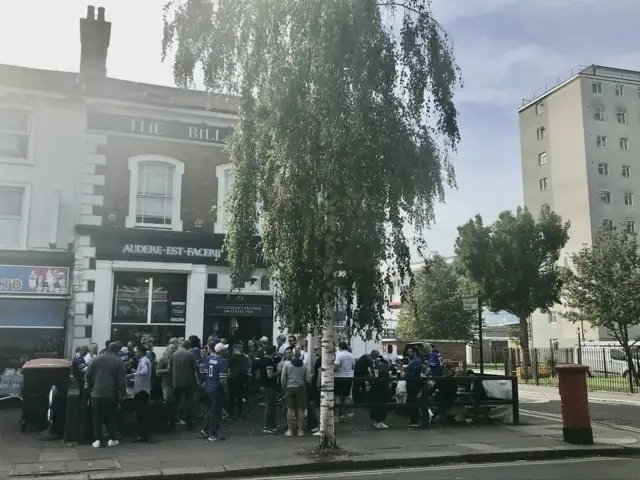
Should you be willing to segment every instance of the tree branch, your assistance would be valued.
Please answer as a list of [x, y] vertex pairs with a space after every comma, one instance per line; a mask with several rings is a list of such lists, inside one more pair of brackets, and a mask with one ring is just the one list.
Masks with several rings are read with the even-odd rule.
[[[409, 6], [405, 3], [393, 1], [390, 1], [382, 3], [376, 3], [376, 6], [385, 7], [400, 7], [419, 15], [422, 13], [417, 9], [413, 7]], [[451, 37], [445, 28], [436, 20], [430, 15], [430, 19], [443, 34], [448, 41], [451, 41]]]

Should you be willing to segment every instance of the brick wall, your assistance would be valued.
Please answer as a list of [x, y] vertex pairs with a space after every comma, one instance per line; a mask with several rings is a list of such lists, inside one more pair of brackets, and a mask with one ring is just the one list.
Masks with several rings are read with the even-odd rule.
[[[210, 215], [211, 207], [217, 198], [217, 189], [216, 166], [229, 162], [228, 155], [221, 146], [206, 145], [148, 139], [109, 134], [105, 145], [100, 146], [99, 153], [106, 157], [104, 196], [103, 206], [94, 211], [103, 218], [102, 224], [124, 227], [129, 205], [129, 158], [137, 155], [156, 154], [174, 158], [184, 163], [185, 167], [182, 185], [181, 217], [184, 231], [212, 232], [215, 218]], [[111, 214], [116, 214], [116, 222], [108, 222], [106, 217]], [[205, 222], [200, 229], [194, 226], [196, 219]]]

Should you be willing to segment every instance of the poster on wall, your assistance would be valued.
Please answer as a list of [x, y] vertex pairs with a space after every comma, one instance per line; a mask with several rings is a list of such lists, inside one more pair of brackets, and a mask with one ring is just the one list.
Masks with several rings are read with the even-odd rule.
[[44, 266], [0, 265], [0, 295], [13, 294], [59, 295], [66, 295], [68, 292], [69, 278], [69, 269], [64, 267]]
[[170, 323], [185, 323], [186, 313], [186, 302], [171, 302], [171, 308]]
[[[118, 285], [116, 289], [115, 316], [146, 316], [148, 311], [149, 301], [149, 287], [130, 286]], [[158, 287], [153, 290], [152, 298], [154, 315], [157, 311], [160, 315], [164, 309], [165, 311], [168, 301], [168, 291], [162, 287]]]

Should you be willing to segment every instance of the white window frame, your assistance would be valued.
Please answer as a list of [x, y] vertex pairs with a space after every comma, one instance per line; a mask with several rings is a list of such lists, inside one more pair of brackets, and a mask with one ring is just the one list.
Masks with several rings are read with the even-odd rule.
[[610, 175], [609, 174], [609, 167], [608, 163], [599, 163], [597, 167], [598, 167], [598, 171], [599, 175], [606, 176]]
[[594, 110], [594, 119], [597, 121], [604, 122], [606, 119], [605, 113], [605, 109], [602, 107], [595, 107]]
[[604, 190], [600, 192], [600, 201], [602, 204], [609, 205], [611, 204], [611, 192], [606, 190]]
[[629, 233], [636, 233], [636, 222], [634, 221], [627, 221], [626, 224], [626, 231]]
[[[142, 228], [166, 230], [183, 231], [183, 223], [181, 219], [182, 182], [182, 178], [184, 174], [184, 163], [176, 159], [162, 155], [152, 154], [134, 156], [129, 158], [130, 183], [129, 200], [129, 208], [128, 215], [125, 220], [125, 226], [128, 228]], [[158, 163], [164, 163], [174, 167], [172, 201], [172, 216], [170, 225], [146, 224], [136, 222], [137, 212], [138, 184], [140, 164], [149, 162]]]
[[617, 119], [619, 124], [628, 124], [627, 113], [626, 111], [622, 111], [622, 110], [617, 112]]
[[602, 83], [600, 82], [592, 82], [592, 93], [596, 95], [601, 95], [603, 94]]
[[535, 107], [536, 113], [536, 115], [542, 115], [540, 114], [544, 113], [544, 103], [542, 102], [540, 102], [536, 104], [536, 109]]
[[616, 97], [623, 98], [624, 98], [624, 85], [620, 84], [616, 84], [615, 87], [615, 93]]
[[[17, 105], [4, 103], [0, 103], [0, 109], [15, 110], [20, 111], [28, 115], [29, 129], [28, 133], [29, 137], [27, 151], [27, 158], [4, 157], [0, 155], [0, 163], [7, 163], [23, 165], [33, 165], [35, 162], [35, 157], [34, 153], [35, 149], [35, 133], [36, 128], [35, 115], [34, 111]], [[5, 133], [15, 133], [13, 132], [2, 132]]]
[[628, 151], [629, 149], [629, 139], [625, 137], [621, 137], [619, 141], [620, 150], [623, 151]]
[[547, 164], [547, 155], [546, 151], [538, 154], [538, 165], [541, 166]]
[[550, 325], [554, 325], [557, 324], [557, 313], [552, 311], [549, 311], [548, 314], [548, 322]]
[[16, 182], [0, 181], [0, 187], [20, 188], [23, 189], [23, 194], [21, 215], [20, 236], [19, 245], [0, 244], [0, 250], [27, 250], [28, 240], [29, 219], [30, 215], [31, 191], [31, 184], [24, 182]]
[[226, 194], [230, 186], [231, 185], [225, 185], [225, 180], [226, 172], [232, 169], [232, 163], [228, 163], [224, 164], [216, 165], [216, 175], [218, 184], [217, 188], [216, 213], [216, 220], [214, 224], [214, 233], [226, 233], [228, 225], [227, 216], [226, 199], [227, 195]]
[[623, 194], [624, 201], [624, 205], [627, 206], [634, 206], [634, 197], [633, 193], [627, 192]]
[[622, 174], [623, 178], [631, 178], [632, 172], [631, 166], [629, 165], [622, 165]]
[[537, 139], [540, 140], [544, 139], [547, 135], [546, 132], [546, 128], [543, 126], [537, 128]]
[[548, 177], [544, 177], [539, 180], [539, 185], [540, 191], [544, 191], [548, 190]]
[[597, 136], [596, 137], [596, 144], [597, 148], [606, 149], [608, 148], [607, 142], [607, 136], [599, 135]]

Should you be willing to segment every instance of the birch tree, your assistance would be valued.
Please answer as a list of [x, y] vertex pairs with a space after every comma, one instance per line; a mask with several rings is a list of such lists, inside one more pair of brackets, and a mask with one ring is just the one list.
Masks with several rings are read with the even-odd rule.
[[420, 232], [432, 221], [434, 201], [443, 199], [445, 184], [454, 185], [454, 172], [448, 156], [460, 140], [453, 95], [460, 78], [449, 37], [433, 17], [428, 0], [173, 0], [166, 5], [163, 56], [175, 51], [174, 74], [177, 86], [192, 88], [197, 69], [202, 69], [207, 90], [239, 96], [239, 120], [228, 146], [232, 164], [233, 181], [227, 207], [231, 215], [225, 246], [235, 286], [243, 285], [255, 265], [253, 238], [259, 234], [255, 225], [261, 215], [261, 249], [278, 289], [276, 313], [289, 331], [322, 331], [321, 450], [336, 448], [333, 415], [334, 310], [339, 300], [345, 303], [349, 332], [383, 329], [384, 300], [391, 273], [410, 275], [410, 247], [402, 229], [407, 220]]

